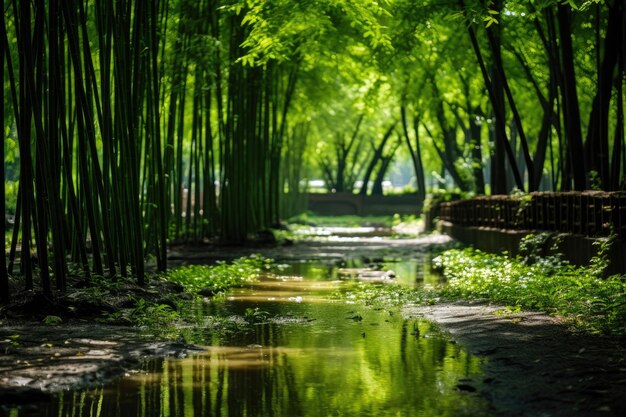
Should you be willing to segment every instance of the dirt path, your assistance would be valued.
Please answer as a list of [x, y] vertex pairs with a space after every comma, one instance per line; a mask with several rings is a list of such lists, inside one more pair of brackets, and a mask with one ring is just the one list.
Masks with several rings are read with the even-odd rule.
[[24, 323], [19, 325], [0, 327], [0, 404], [23, 403], [56, 391], [81, 388], [103, 384], [138, 367], [143, 358], [155, 356], [171, 356], [182, 357], [197, 350], [194, 347], [174, 342], [147, 340], [138, 336], [137, 329], [125, 327], [74, 323], [61, 326], [45, 326], [35, 323]]
[[[435, 247], [452, 243], [448, 236], [435, 234], [420, 237], [399, 239], [388, 236], [373, 236], [354, 233], [345, 235], [333, 235], [329, 236], [321, 235], [287, 245], [271, 247], [187, 246], [181, 246], [173, 247], [168, 256], [171, 263], [179, 264], [184, 263], [204, 263], [208, 261], [227, 260], [259, 253], [267, 257], [278, 260], [324, 260], [331, 261], [342, 260], [348, 258], [382, 258], [387, 257], [405, 259], [411, 259], [430, 251]], [[325, 230], [332, 234], [333, 229], [322, 229], [321, 233]]]
[[486, 358], [485, 375], [478, 380], [463, 381], [470, 387], [488, 398], [499, 416], [626, 416], [626, 343], [613, 339], [573, 334], [556, 319], [542, 314], [527, 312], [509, 315], [493, 314], [502, 307], [477, 304], [451, 303], [426, 307], [408, 308], [403, 311], [406, 316], [422, 316], [438, 323], [458, 342], [474, 354]]

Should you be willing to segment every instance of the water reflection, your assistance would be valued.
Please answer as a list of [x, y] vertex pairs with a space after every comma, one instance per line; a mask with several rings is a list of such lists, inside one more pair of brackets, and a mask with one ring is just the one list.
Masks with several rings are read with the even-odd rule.
[[441, 282], [442, 278], [440, 274], [431, 269], [431, 257], [427, 254], [422, 254], [419, 259], [404, 260], [394, 259], [385, 259], [349, 258], [339, 262], [304, 261], [291, 263], [284, 265], [284, 273], [303, 277], [308, 280], [335, 280], [340, 279], [338, 272], [340, 268], [367, 268], [375, 270], [386, 271], [391, 270], [395, 272], [397, 277], [396, 282], [402, 285], [413, 288], [420, 287], [433, 287]]
[[80, 392], [65, 392], [53, 397], [51, 402], [29, 410], [25, 408], [0, 411], [0, 415], [19, 416], [97, 417], [104, 416], [149, 416], [172, 417], [208, 416], [488, 416], [487, 404], [475, 395], [454, 391], [459, 379], [480, 375], [480, 361], [452, 343], [430, 322], [403, 318], [389, 311], [377, 311], [332, 300], [327, 296], [342, 283], [334, 280], [333, 269], [315, 273], [317, 280], [292, 278], [305, 266], [300, 265], [284, 273], [290, 278], [275, 278], [235, 292], [223, 300], [209, 304], [204, 312], [227, 317], [242, 317], [249, 308], [256, 307], [267, 313], [268, 318], [239, 332], [216, 334], [209, 326], [193, 329], [195, 341], [210, 345], [204, 353], [185, 359], [162, 359], [146, 361], [141, 371], [102, 388]]

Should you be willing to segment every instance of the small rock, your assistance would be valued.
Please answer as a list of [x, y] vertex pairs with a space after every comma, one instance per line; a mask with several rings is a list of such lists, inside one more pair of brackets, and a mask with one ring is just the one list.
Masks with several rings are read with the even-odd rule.
[[455, 386], [455, 390], [459, 391], [470, 392], [475, 392], [476, 390], [476, 388], [468, 384], [458, 384]]
[[197, 293], [205, 297], [211, 297], [215, 295], [215, 291], [213, 288], [209, 287], [207, 287], [200, 289]]
[[180, 293], [184, 292], [184, 286], [181, 284], [174, 282], [166, 281], [162, 283], [162, 285], [168, 288], [173, 292], [176, 293]]

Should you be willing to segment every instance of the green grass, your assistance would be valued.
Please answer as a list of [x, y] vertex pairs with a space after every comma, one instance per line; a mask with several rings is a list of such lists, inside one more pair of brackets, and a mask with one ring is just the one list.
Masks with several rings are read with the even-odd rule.
[[[533, 251], [526, 251], [526, 257], [513, 257], [485, 253], [471, 248], [446, 250], [433, 260], [434, 266], [442, 272], [447, 282], [439, 287], [431, 290], [403, 288], [398, 285], [374, 285], [370, 283], [354, 283], [335, 293], [337, 298], [378, 308], [391, 308], [409, 305], [421, 305], [434, 304], [444, 301], [473, 300], [490, 302], [506, 307], [498, 314], [515, 314], [523, 310], [538, 311], [561, 317], [575, 330], [596, 334], [626, 336], [626, 276], [602, 277], [606, 259], [602, 256], [592, 259], [588, 267], [577, 267], [563, 261], [556, 256], [540, 257]], [[533, 245], [530, 239], [525, 246]], [[600, 254], [607, 252], [601, 248]]]
[[[124, 307], [117, 305], [115, 311], [103, 313], [101, 317], [95, 319], [100, 322], [110, 324], [121, 324], [137, 327], [147, 332], [147, 335], [170, 339], [181, 338], [184, 328], [199, 326], [204, 318], [194, 307], [199, 296], [219, 296], [231, 288], [241, 286], [257, 280], [260, 274], [268, 270], [272, 264], [272, 260], [258, 256], [238, 258], [230, 263], [221, 262], [214, 266], [200, 265], [183, 266], [161, 274], [160, 279], [181, 284], [186, 292], [197, 297], [182, 298], [180, 293], [169, 291], [161, 286], [155, 286], [163, 293], [156, 297], [145, 298], [139, 294], [131, 296]], [[92, 287], [76, 292], [78, 297], [85, 297], [98, 303], [115, 300], [119, 284], [123, 286], [123, 282], [114, 283], [104, 280], [96, 281]], [[263, 312], [253, 311], [248, 314], [253, 318], [259, 318]], [[52, 321], [49, 315], [45, 321]]]
[[436, 290], [429, 290], [409, 288], [396, 284], [375, 284], [367, 282], [358, 282], [347, 282], [338, 290], [334, 293], [333, 298], [341, 300], [345, 300], [352, 303], [357, 302], [376, 309], [394, 309], [410, 305], [421, 305], [434, 304], [440, 301], [440, 293]]
[[306, 212], [288, 219], [288, 223], [293, 224], [301, 224], [313, 226], [340, 227], [358, 227], [369, 226], [392, 227], [394, 220], [394, 215], [376, 216], [339, 215], [333, 216], [318, 215], [310, 212]]
[[626, 335], [626, 282], [623, 276], [602, 277], [596, 261], [586, 268], [569, 265], [554, 257], [537, 258], [533, 264], [528, 264], [525, 258], [513, 258], [499, 255], [487, 254], [477, 250], [467, 248], [461, 250], [455, 249], [447, 251], [434, 260], [435, 266], [441, 268], [447, 280], [447, 285], [440, 290], [441, 295], [449, 299], [482, 299], [517, 308], [540, 311], [561, 316], [576, 327], [589, 332], [619, 335]]
[[309, 212], [305, 212], [291, 218], [287, 222], [291, 225], [318, 226], [319, 227], [383, 227], [390, 228], [402, 225], [407, 226], [416, 225], [420, 222], [420, 218], [413, 215], [402, 215], [396, 214], [392, 215], [374, 216], [342, 215], [329, 216], [319, 215]]
[[262, 272], [270, 268], [272, 260], [258, 256], [252, 256], [250, 257], [243, 257], [235, 260], [230, 264], [220, 262], [216, 265], [212, 266], [202, 265], [194, 265], [179, 267], [168, 272], [163, 275], [165, 279], [182, 285], [187, 292], [194, 293], [201, 290], [205, 293], [219, 294], [231, 288], [255, 281]]

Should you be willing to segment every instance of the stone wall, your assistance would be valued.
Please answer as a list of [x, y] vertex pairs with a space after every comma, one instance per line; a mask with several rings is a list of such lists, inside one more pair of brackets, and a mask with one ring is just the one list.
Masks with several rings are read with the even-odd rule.
[[408, 214], [419, 215], [418, 208], [419, 200], [416, 195], [395, 195], [373, 196], [365, 196], [349, 193], [343, 193], [321, 194], [311, 193], [306, 196], [307, 200], [307, 209], [312, 212], [322, 215], [379, 215]]
[[[440, 231], [463, 243], [489, 253], [499, 253], [506, 252], [514, 256], [519, 253], [519, 244], [522, 239], [529, 234], [537, 234], [543, 232], [539, 230], [512, 230], [478, 226], [461, 226], [445, 221], [440, 221], [438, 226]], [[600, 245], [603, 241], [607, 241], [607, 237], [599, 237], [593, 238], [578, 234], [549, 232], [550, 237], [545, 246], [552, 249], [546, 249], [544, 255], [558, 253], [562, 254], [564, 258], [575, 265], [582, 266], [588, 265], [591, 258], [597, 254]], [[626, 243], [621, 240], [615, 240], [612, 244], [609, 254], [610, 264], [606, 275], [618, 274], [626, 274]]]

